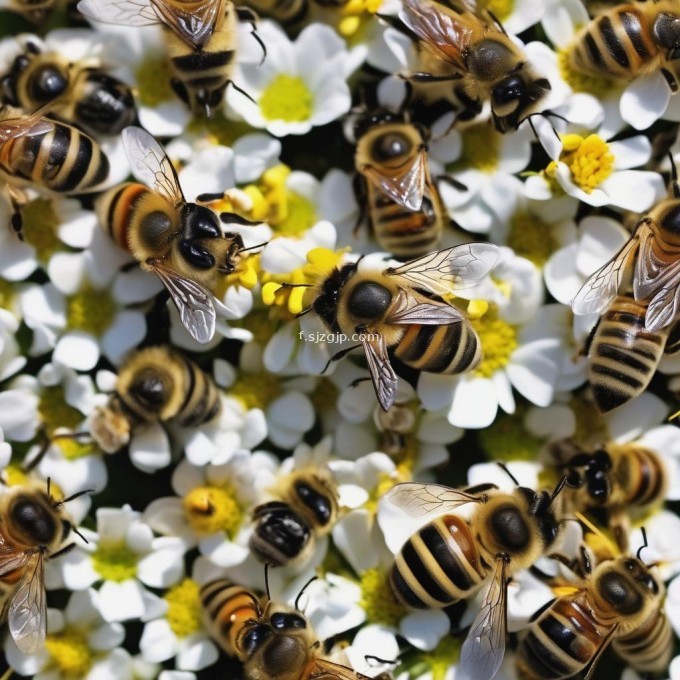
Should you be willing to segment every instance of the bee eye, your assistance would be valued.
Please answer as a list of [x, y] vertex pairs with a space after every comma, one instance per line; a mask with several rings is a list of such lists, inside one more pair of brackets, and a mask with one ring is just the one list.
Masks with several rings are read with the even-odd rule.
[[521, 98], [524, 92], [524, 82], [520, 76], [514, 76], [507, 79], [493, 89], [493, 95], [494, 103], [498, 105], [504, 105]]
[[512, 550], [516, 550], [524, 548], [529, 542], [530, 538], [530, 533], [527, 525], [523, 518], [519, 509], [512, 505], [498, 508], [491, 517], [491, 528], [494, 535], [501, 544]]
[[362, 320], [374, 320], [380, 318], [387, 310], [392, 300], [392, 295], [389, 290], [380, 284], [373, 282], [363, 282], [356, 286], [352, 292], [349, 299], [349, 307], [353, 315]]
[[304, 618], [296, 614], [276, 613], [271, 616], [270, 622], [273, 628], [277, 630], [294, 629], [304, 629], [306, 625]]
[[670, 208], [663, 217], [662, 222], [664, 229], [674, 234], [680, 234], [680, 205]]
[[141, 222], [140, 231], [143, 236], [145, 242], [152, 247], [156, 247], [158, 240], [171, 230], [172, 226], [172, 222], [169, 216], [165, 213], [161, 211], [154, 211], [144, 216]]
[[68, 86], [68, 78], [56, 68], [52, 66], [46, 66], [37, 70], [33, 76], [30, 86], [30, 91], [33, 98], [40, 102], [50, 101], [64, 92]]
[[31, 500], [25, 499], [16, 502], [12, 507], [11, 514], [14, 521], [39, 544], [45, 544], [50, 542], [55, 537], [56, 527], [54, 519], [45, 509], [42, 505]]
[[260, 645], [271, 635], [271, 631], [267, 627], [258, 625], [252, 628], [243, 638], [244, 646], [246, 652], [249, 656], [253, 654]]
[[[631, 614], [639, 611], [642, 605], [642, 599], [639, 593], [634, 589], [629, 581], [624, 577], [615, 572], [610, 572], [603, 575], [600, 580], [600, 590], [604, 599], [610, 603], [616, 610], [622, 614]], [[627, 563], [625, 567], [630, 568]]]
[[411, 143], [404, 135], [397, 133], [388, 133], [377, 138], [373, 145], [373, 157], [377, 160], [386, 160], [393, 159], [406, 154], [411, 150]]

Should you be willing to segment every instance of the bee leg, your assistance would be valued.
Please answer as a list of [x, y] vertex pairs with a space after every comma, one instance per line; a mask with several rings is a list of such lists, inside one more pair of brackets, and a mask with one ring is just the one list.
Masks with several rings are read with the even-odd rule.
[[609, 526], [617, 546], [623, 554], [627, 554], [629, 551], [629, 543], [630, 521], [627, 514], [622, 510], [618, 510], [610, 512], [610, 517]]
[[251, 34], [259, 44], [263, 52], [263, 56], [260, 65], [263, 63], [267, 56], [267, 51], [265, 45], [257, 32], [256, 22], [259, 20], [259, 16], [251, 9], [246, 7], [238, 7], [236, 10], [237, 18], [241, 21], [250, 23], [252, 28]]
[[354, 380], [350, 383], [348, 387], [353, 388], [357, 386], [362, 383], [370, 381], [372, 379], [369, 377], [362, 377]]
[[23, 191], [15, 187], [8, 186], [8, 194], [12, 210], [12, 214], [10, 219], [12, 228], [19, 240], [24, 241], [23, 228], [23, 221], [22, 210], [27, 202], [27, 196]]
[[257, 221], [249, 220], [235, 213], [227, 212], [222, 212], [219, 216], [221, 221], [225, 224], [237, 224], [243, 226], [258, 226], [262, 224], [262, 221]]
[[447, 184], [452, 187], [458, 191], [464, 192], [468, 191], [468, 187], [462, 183], [452, 177], [448, 175], [440, 175], [435, 178], [436, 184], [442, 183]]
[[415, 72], [410, 74], [397, 74], [398, 77], [404, 80], [421, 83], [429, 83], [448, 82], [458, 80], [462, 78], [461, 74], [445, 75], [439, 75], [423, 72]]
[[537, 619], [544, 612], [551, 607], [554, 602], [555, 602], [556, 598], [550, 600], [533, 613], [528, 622], [531, 623]]
[[341, 359], [352, 351], [363, 346], [359, 344], [339, 351], [332, 355], [323, 369], [319, 374], [324, 374], [331, 364], [332, 363]]

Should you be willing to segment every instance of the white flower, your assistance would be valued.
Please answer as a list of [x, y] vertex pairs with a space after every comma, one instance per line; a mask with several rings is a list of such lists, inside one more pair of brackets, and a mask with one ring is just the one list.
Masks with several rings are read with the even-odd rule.
[[231, 108], [254, 127], [267, 129], [271, 134], [280, 137], [290, 134], [305, 134], [313, 127], [326, 124], [338, 118], [349, 110], [351, 103], [350, 92], [346, 82], [348, 59], [345, 43], [332, 28], [314, 23], [304, 29], [295, 42], [290, 42], [285, 33], [274, 23], [265, 20], [258, 25], [258, 33], [267, 46], [267, 57], [261, 65], [238, 65], [233, 78], [257, 104], [230, 87], [227, 91], [227, 100]]

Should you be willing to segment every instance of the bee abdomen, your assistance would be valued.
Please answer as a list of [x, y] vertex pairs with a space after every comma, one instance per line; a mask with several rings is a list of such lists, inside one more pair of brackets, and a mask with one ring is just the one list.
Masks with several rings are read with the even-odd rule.
[[481, 358], [481, 344], [477, 335], [467, 322], [462, 322], [444, 325], [411, 325], [395, 349], [395, 356], [411, 367], [427, 372], [449, 374], [461, 373], [474, 368]]
[[653, 59], [657, 57], [659, 50], [655, 43], [643, 13], [632, 5], [624, 5], [595, 18], [582, 33], [573, 48], [571, 55], [572, 66], [583, 72], [611, 77], [628, 78], [635, 76]]
[[627, 635], [619, 637], [613, 641], [613, 648], [627, 663], [640, 672], [649, 673], [660, 673], [667, 670], [671, 658], [673, 647], [673, 635], [667, 616], [662, 612], [657, 612], [639, 628]]
[[109, 190], [98, 200], [97, 211], [100, 223], [117, 245], [129, 252], [130, 248], [129, 239], [132, 217], [138, 204], [150, 191], [145, 185], [137, 183], [124, 183]]
[[475, 544], [468, 525], [462, 518], [451, 515], [434, 520], [423, 527], [406, 542], [396, 557], [389, 576], [391, 587], [396, 598], [405, 605], [414, 608], [442, 608], [467, 597], [478, 588], [486, 574], [475, 548]]
[[217, 387], [210, 377], [196, 364], [185, 357], [177, 355], [179, 359], [184, 365], [184, 371], [187, 386], [185, 398], [177, 414], [176, 418], [182, 427], [197, 427], [215, 417], [220, 409], [221, 404]]
[[286, 503], [279, 501], [272, 501], [256, 507], [252, 517], [258, 522], [249, 542], [249, 547], [259, 560], [272, 566], [281, 566], [301, 556], [312, 540], [312, 532], [307, 522]]
[[636, 459], [636, 464], [627, 466], [629, 478], [628, 483], [629, 494], [626, 503], [640, 507], [652, 504], [663, 498], [663, 492], [667, 483], [667, 474], [666, 470], [656, 454], [649, 450], [638, 447], [627, 453]]

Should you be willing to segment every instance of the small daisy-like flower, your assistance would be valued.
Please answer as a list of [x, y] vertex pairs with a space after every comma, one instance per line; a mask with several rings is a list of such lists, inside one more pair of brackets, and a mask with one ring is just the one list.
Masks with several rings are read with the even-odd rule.
[[97, 533], [83, 529], [88, 544], [71, 551], [56, 562], [64, 586], [72, 590], [81, 590], [101, 582], [97, 591], [99, 612], [105, 621], [110, 622], [150, 618], [158, 609], [157, 598], [144, 587], [166, 588], [177, 582], [184, 570], [183, 557], [185, 546], [180, 538], [173, 536], [154, 538], [151, 527], [142, 520], [141, 513], [133, 511], [127, 504], [120, 508], [99, 508], [96, 513]]
[[318, 24], [312, 24], [304, 29], [295, 42], [291, 42], [283, 31], [273, 22], [262, 21], [257, 30], [267, 47], [268, 57], [261, 66], [239, 65], [233, 77], [257, 104], [231, 88], [227, 92], [227, 100], [232, 109], [254, 127], [267, 129], [271, 134], [280, 137], [290, 134], [305, 134], [315, 126], [324, 125], [338, 118], [348, 111], [351, 105], [351, 96], [346, 81], [352, 70], [344, 42], [332, 28]]
[[69, 680], [76, 678], [83, 680], [129, 680], [132, 676], [132, 660], [129, 653], [122, 646], [125, 636], [124, 627], [119, 623], [108, 622], [101, 617], [99, 593], [91, 589], [72, 593], [64, 610], [47, 609], [47, 634], [44, 649], [33, 655], [25, 655], [20, 652], [9, 635], [5, 644], [5, 653], [9, 664], [16, 673], [39, 680]]

